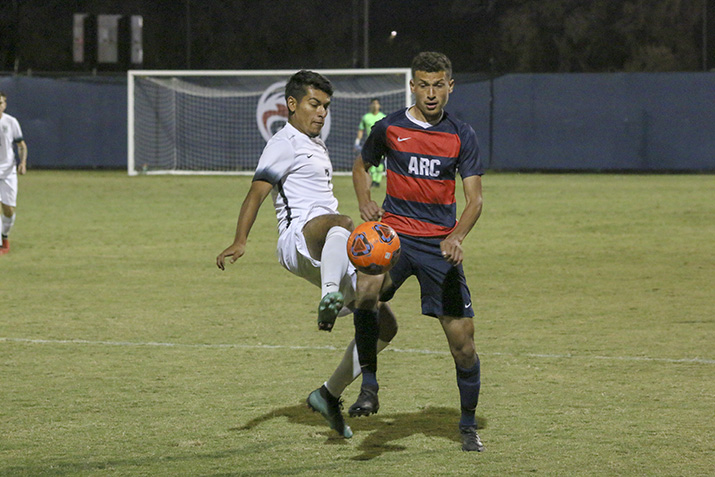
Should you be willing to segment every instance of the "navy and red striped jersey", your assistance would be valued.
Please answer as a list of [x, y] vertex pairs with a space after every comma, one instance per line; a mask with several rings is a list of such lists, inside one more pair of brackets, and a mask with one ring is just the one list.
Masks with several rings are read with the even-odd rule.
[[476, 134], [471, 126], [458, 119], [450, 117], [446, 111], [438, 124], [433, 126], [418, 122], [409, 116], [406, 109], [391, 114], [375, 124], [362, 149], [363, 160], [372, 165], [378, 165], [384, 155], [387, 173], [386, 197], [383, 206], [385, 213], [382, 220], [400, 234], [421, 237], [440, 237], [448, 235], [456, 226], [455, 178], [458, 171], [462, 178], [483, 174]]

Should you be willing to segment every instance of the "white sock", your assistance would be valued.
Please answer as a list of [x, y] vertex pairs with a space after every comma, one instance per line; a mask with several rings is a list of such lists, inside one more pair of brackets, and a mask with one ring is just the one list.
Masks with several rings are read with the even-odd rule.
[[347, 254], [347, 243], [350, 233], [346, 228], [335, 226], [328, 231], [322, 251], [321, 256], [321, 297], [323, 297], [328, 293], [339, 291], [340, 282], [347, 271], [349, 262]]
[[2, 235], [7, 237], [15, 221], [16, 214], [14, 214], [10, 217], [6, 217], [4, 214], [0, 214], [2, 219]]
[[[335, 397], [339, 397], [342, 393], [361, 373], [357, 352], [354, 339], [348, 346], [344, 354], [343, 359], [325, 385], [329, 392]], [[377, 352], [378, 354], [391, 343], [378, 339], [377, 346]]]

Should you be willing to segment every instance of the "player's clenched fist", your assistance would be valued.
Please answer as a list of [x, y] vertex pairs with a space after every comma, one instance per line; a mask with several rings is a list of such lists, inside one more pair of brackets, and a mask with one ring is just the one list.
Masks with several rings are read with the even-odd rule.
[[380, 221], [383, 215], [384, 211], [375, 201], [370, 201], [360, 207], [361, 218], [365, 221]]
[[451, 264], [456, 266], [463, 262], [463, 250], [459, 241], [453, 238], [448, 237], [440, 243], [440, 247], [442, 252], [442, 256]]

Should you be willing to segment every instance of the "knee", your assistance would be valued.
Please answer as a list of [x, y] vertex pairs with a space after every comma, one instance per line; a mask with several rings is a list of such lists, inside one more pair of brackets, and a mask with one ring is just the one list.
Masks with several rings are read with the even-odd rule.
[[352, 219], [348, 216], [344, 215], [339, 215], [337, 220], [337, 224], [336, 225], [340, 226], [346, 229], [351, 232], [354, 228], [354, 223]]
[[478, 360], [478, 356], [476, 352], [474, 342], [471, 340], [459, 345], [454, 345], [449, 348], [456, 364], [461, 367], [467, 369], [473, 367]]
[[379, 292], [383, 281], [383, 276], [373, 275], [368, 275], [358, 272], [356, 292], [356, 307], [362, 309], [376, 309], [378, 305]]
[[3, 215], [4, 215], [10, 219], [13, 215], [15, 211], [15, 207], [7, 206], [6, 204], [2, 204], [2, 209]]

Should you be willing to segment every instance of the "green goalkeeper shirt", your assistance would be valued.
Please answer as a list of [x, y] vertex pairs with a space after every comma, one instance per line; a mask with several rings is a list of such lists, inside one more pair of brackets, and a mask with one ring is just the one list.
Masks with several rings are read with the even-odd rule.
[[365, 132], [366, 136], [368, 136], [374, 124], [386, 116], [383, 112], [379, 112], [376, 114], [372, 114], [371, 112], [367, 112], [362, 118], [360, 122], [359, 129]]

